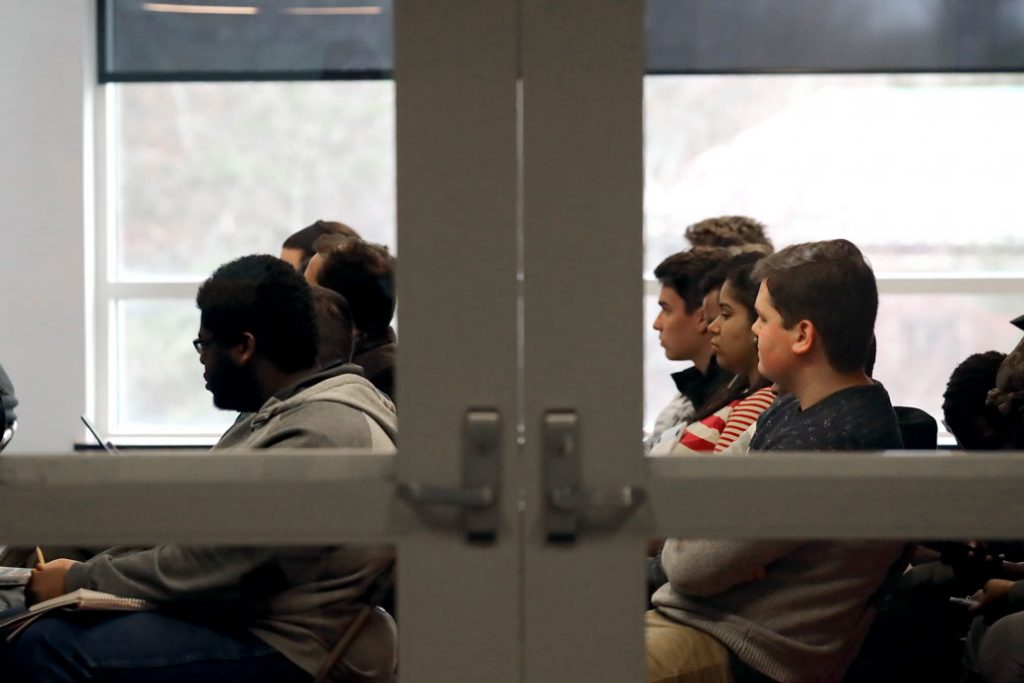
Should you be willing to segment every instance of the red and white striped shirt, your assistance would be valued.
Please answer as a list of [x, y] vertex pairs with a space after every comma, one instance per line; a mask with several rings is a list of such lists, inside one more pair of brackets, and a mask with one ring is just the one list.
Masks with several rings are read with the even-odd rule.
[[712, 414], [687, 426], [678, 442], [671, 450], [671, 454], [679, 454], [690, 452], [718, 453], [729, 447], [774, 401], [776, 396], [771, 387], [765, 387], [744, 398], [734, 401]]
[[758, 417], [774, 402], [776, 395], [770, 386], [761, 389], [733, 404], [733, 406], [719, 438], [714, 448], [714, 452], [718, 453], [729, 447], [744, 431], [757, 421]]

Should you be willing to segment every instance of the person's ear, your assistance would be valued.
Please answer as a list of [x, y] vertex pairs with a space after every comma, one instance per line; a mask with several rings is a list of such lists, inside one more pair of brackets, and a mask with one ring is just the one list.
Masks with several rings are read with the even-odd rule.
[[697, 317], [698, 332], [702, 334], [707, 333], [710, 321], [706, 319], [704, 306], [700, 306], [693, 312]]
[[816, 338], [816, 331], [812, 322], [808, 320], [801, 320], [793, 327], [791, 331], [793, 339], [791, 349], [794, 354], [799, 356], [809, 354], [813, 348]]
[[236, 366], [243, 366], [251, 362], [255, 355], [256, 345], [254, 336], [248, 332], [244, 332], [238, 342], [230, 348], [229, 355]]

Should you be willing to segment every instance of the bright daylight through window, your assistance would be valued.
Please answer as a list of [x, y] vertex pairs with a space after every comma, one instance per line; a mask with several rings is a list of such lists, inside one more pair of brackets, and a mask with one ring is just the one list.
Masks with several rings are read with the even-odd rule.
[[[998, 283], [968, 290], [964, 280], [1020, 276], [1024, 242], [1017, 191], [1024, 178], [1017, 161], [1024, 153], [1018, 122], [1024, 118], [1024, 78], [1019, 75], [891, 75], [656, 76], [645, 80], [645, 225], [647, 278], [662, 258], [687, 246], [682, 236], [685, 226], [711, 216], [745, 214], [766, 223], [777, 249], [801, 241], [846, 237], [862, 248], [876, 270], [882, 295], [877, 327], [878, 359], [874, 374], [890, 391], [894, 403], [921, 407], [940, 419], [943, 388], [953, 368], [971, 352], [1011, 349], [1020, 335], [1008, 321], [1021, 313], [1019, 295], [1002, 293]], [[668, 374], [683, 368], [666, 360], [650, 325], [656, 313], [656, 287], [649, 283], [645, 308], [646, 427], [676, 391]]]
[[108, 430], [117, 436], [218, 435], [233, 417], [212, 407], [191, 342], [198, 326], [194, 288], [220, 264], [247, 253], [278, 253], [286, 236], [318, 219], [340, 220], [358, 229], [367, 240], [383, 243], [395, 251], [394, 86], [392, 81], [334, 81], [314, 83], [166, 83], [114, 85], [108, 127], [112, 156], [106, 174], [117, 200], [106, 236], [110, 249], [106, 280], [98, 283], [99, 313], [107, 312], [108, 348], [98, 348], [98, 414], [106, 408]]
[[[1024, 154], [1024, 143], [1015, 132], [1024, 115], [1024, 79], [1017, 75], [743, 76], [656, 76], [645, 79], [645, 230], [647, 275], [663, 257], [684, 247], [684, 226], [713, 215], [745, 214], [766, 222], [776, 246], [843, 235], [861, 246], [875, 267], [883, 294], [877, 329], [879, 348], [876, 374], [899, 404], [922, 407], [938, 417], [943, 386], [954, 366], [971, 352], [1010, 348], [1017, 333], [1006, 321], [1020, 313], [1018, 299], [994, 286], [961, 290], [962, 277], [1015, 277], [1024, 247], [1015, 198], [1022, 176], [1013, 161]], [[117, 200], [109, 230], [108, 280], [99, 284], [100, 308], [107, 311], [108, 347], [99, 349], [98, 403], [111, 433], [123, 436], [215, 435], [231, 417], [212, 408], [189, 343], [197, 327], [191, 289], [219, 264], [242, 253], [276, 252], [285, 236], [319, 218], [337, 218], [395, 249], [394, 86], [392, 81], [314, 83], [167, 83], [114, 85], [109, 127], [113, 154], [107, 176]], [[675, 392], [668, 374], [679, 368], [665, 359], [652, 329], [656, 288], [649, 283], [646, 305], [646, 425]]]

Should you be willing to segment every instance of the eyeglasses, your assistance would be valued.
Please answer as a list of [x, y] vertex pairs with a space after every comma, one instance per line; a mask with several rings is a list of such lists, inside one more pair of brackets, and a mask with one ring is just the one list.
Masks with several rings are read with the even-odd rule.
[[205, 350], [211, 346], [214, 341], [213, 337], [209, 339], [203, 339], [198, 337], [192, 341], [192, 344], [197, 352], [197, 353], [202, 354]]

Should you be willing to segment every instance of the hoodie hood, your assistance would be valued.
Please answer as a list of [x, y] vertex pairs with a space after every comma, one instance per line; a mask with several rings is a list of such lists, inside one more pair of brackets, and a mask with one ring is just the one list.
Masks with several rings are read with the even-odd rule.
[[361, 375], [357, 366], [347, 364], [326, 369], [300, 382], [282, 398], [277, 396], [270, 398], [252, 418], [252, 430], [256, 431], [274, 419], [302, 406], [317, 402], [330, 402], [345, 405], [363, 413], [380, 427], [394, 444], [397, 439], [397, 420], [394, 404]]
[[[285, 441], [290, 447], [339, 447], [368, 448], [381, 451], [394, 450], [397, 437], [397, 418], [393, 403], [364, 378], [358, 366], [340, 363], [323, 369], [284, 389], [266, 401], [256, 413], [241, 413], [235, 422], [220, 438], [213, 449], [219, 450], [272, 448]], [[346, 408], [332, 410], [331, 403]]]

